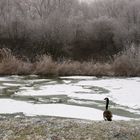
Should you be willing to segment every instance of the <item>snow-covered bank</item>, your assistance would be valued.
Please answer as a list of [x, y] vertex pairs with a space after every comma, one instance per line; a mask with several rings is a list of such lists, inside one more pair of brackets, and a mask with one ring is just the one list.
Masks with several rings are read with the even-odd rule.
[[0, 116], [0, 139], [3, 140], [110, 140], [139, 140], [140, 138], [140, 122], [138, 121], [115, 121], [111, 122], [99, 121], [91, 121], [72, 119], [68, 119], [52, 117], [21, 117], [15, 118], [11, 117], [1, 118]]

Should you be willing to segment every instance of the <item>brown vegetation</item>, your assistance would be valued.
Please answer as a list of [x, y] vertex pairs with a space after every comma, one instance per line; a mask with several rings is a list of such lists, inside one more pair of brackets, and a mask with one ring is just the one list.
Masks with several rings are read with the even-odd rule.
[[22, 61], [22, 60], [17, 58], [13, 55], [12, 54], [10, 50], [8, 49], [0, 49], [0, 74], [3, 75], [19, 74], [30, 74], [32, 70], [32, 64], [28, 62]]
[[130, 76], [139, 76], [140, 74], [140, 48], [137, 48], [133, 47], [129, 49], [124, 52], [117, 55], [115, 57], [113, 64], [113, 68], [115, 75], [120, 76], [125, 76], [123, 75]]
[[48, 56], [44, 55], [40, 57], [38, 61], [37, 59], [37, 62], [34, 63], [35, 68], [33, 73], [35, 74], [46, 75], [57, 75], [57, 63], [52, 60], [51, 56]]
[[140, 54], [139, 56], [140, 51], [138, 49], [132, 48], [122, 53], [115, 56], [114, 55], [114, 59], [110, 62], [102, 63], [92, 61], [84, 62], [75, 61], [69, 60], [58, 61], [54, 61], [51, 56], [44, 55], [40, 57], [36, 61], [31, 63], [31, 62], [23, 60], [14, 56], [9, 49], [0, 49], [0, 74], [2, 75], [21, 74], [25, 75], [26, 74], [34, 74], [50, 76], [79, 75], [84, 75], [105, 76], [140, 76]]

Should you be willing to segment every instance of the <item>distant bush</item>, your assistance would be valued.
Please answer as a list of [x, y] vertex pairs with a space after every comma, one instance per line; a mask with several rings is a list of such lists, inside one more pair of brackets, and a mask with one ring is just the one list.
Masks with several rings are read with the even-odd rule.
[[113, 19], [108, 17], [99, 17], [87, 22], [80, 26], [78, 31], [77, 32], [77, 36], [76, 36], [73, 44], [73, 48], [71, 49], [73, 54], [76, 59], [80, 60], [80, 58], [84, 60], [91, 59], [103, 60], [104, 59], [114, 55], [115, 54], [120, 51], [120, 47], [116, 46], [118, 45], [115, 39], [116, 29], [115, 31], [116, 26], [115, 22], [117, 22]]

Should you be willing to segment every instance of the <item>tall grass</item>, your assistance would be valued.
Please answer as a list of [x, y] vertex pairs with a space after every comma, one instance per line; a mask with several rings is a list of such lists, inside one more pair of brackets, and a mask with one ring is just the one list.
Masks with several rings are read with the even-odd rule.
[[140, 48], [132, 47], [131, 48], [127, 50], [122, 53], [119, 54], [114, 57], [114, 61], [112, 66], [113, 68], [113, 70], [116, 76], [140, 76]]
[[12, 54], [11, 50], [7, 49], [0, 49], [0, 74], [3, 75], [19, 74], [30, 74], [32, 70], [32, 64], [28, 62], [24, 62], [24, 61], [17, 58]]
[[49, 76], [53, 75], [57, 75], [57, 62], [55, 62], [53, 61], [51, 56], [48, 56], [44, 55], [40, 57], [34, 64], [35, 68], [33, 72], [34, 74], [45, 75], [49, 75]]
[[54, 61], [51, 56], [44, 55], [39, 57], [36, 61], [32, 63], [28, 61], [22, 61], [24, 60], [18, 58], [12, 54], [12, 52], [8, 49], [0, 49], [0, 74], [3, 75], [19, 74], [20, 75], [35, 74], [39, 75], [56, 76], [78, 75], [84, 75], [105, 76], [140, 76], [140, 49], [136, 48], [131, 48], [122, 53], [118, 54], [119, 55], [114, 56], [114, 60], [112, 62], [102, 63], [92, 61], [88, 62], [83, 62], [68, 60], [64, 60], [60, 62], [58, 61]]

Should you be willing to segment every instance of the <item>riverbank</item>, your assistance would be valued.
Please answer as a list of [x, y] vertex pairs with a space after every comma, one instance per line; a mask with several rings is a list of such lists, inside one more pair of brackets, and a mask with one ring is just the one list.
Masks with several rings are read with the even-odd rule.
[[84, 75], [91, 76], [124, 76], [128, 77], [135, 76], [140, 76], [140, 60], [139, 56], [140, 52], [139, 50], [128, 50], [115, 56], [110, 60], [106, 62], [92, 60], [86, 61], [77, 61], [69, 59], [62, 59], [54, 60], [52, 56], [45, 55], [37, 57], [36, 61], [32, 62], [27, 59], [29, 58], [24, 58], [14, 56], [11, 51], [11, 50], [2, 48], [4, 49], [0, 49], [0, 75], [29, 75], [33, 74], [47, 76], [56, 76], [54, 77], [61, 76], [68, 76], [75, 75], [86, 76]]
[[63, 118], [47, 117], [2, 117], [1, 115], [0, 120], [0, 139], [3, 140], [110, 140], [139, 140], [140, 138], [140, 121], [114, 121], [110, 122], [100, 121], [90, 121], [86, 120], [68, 119]]

